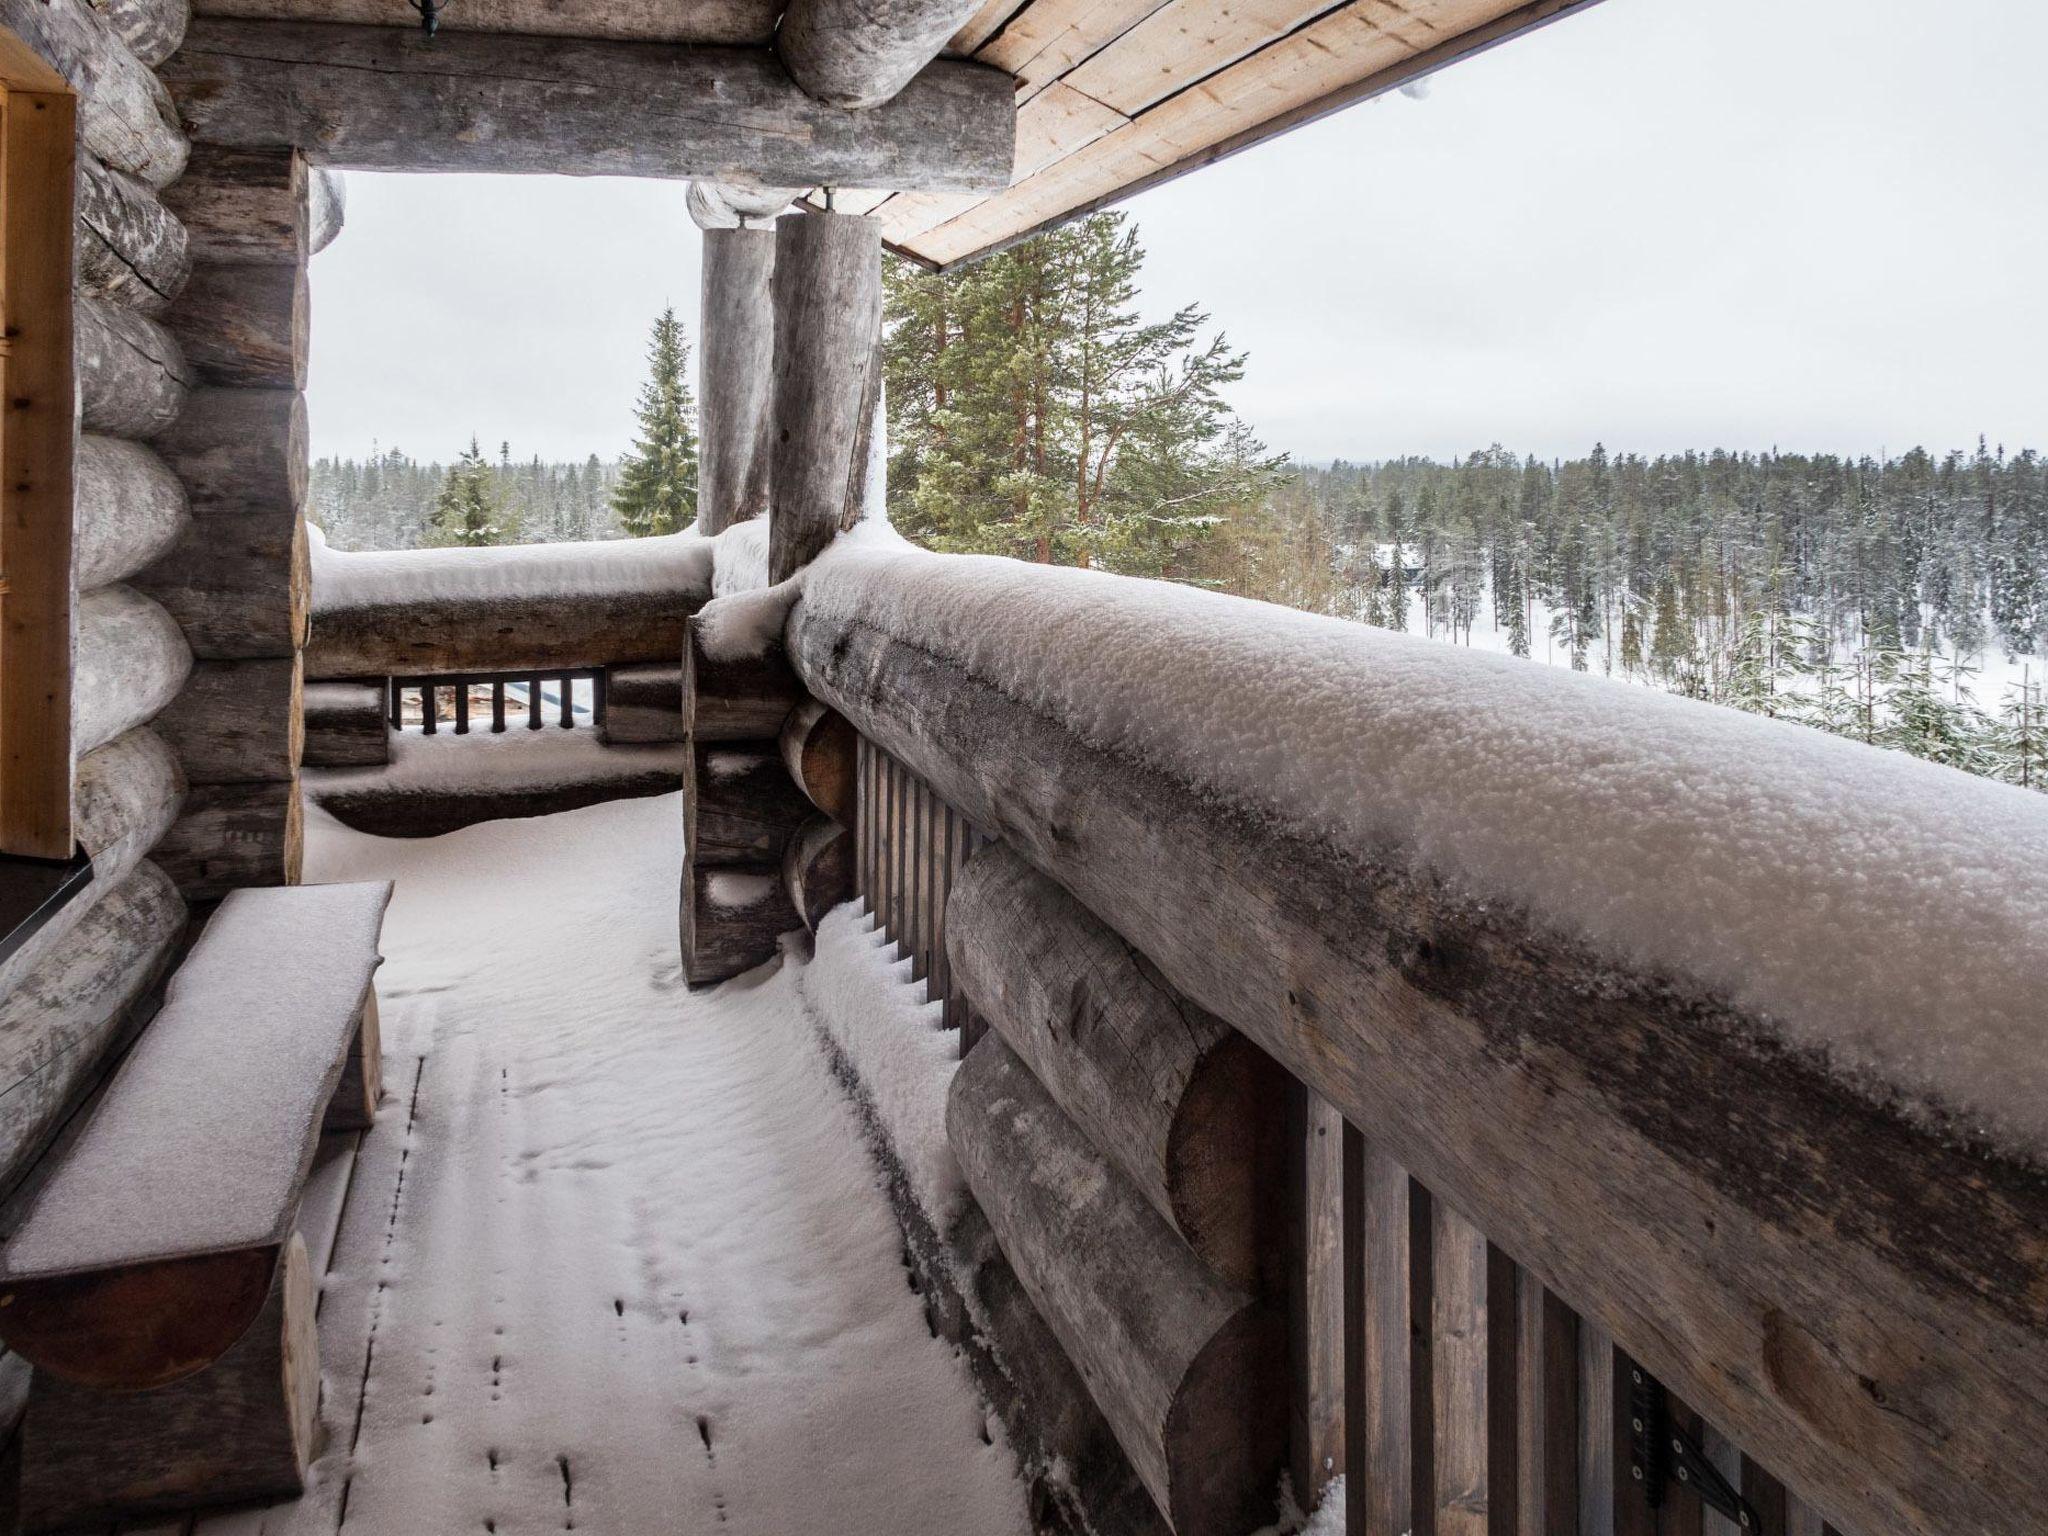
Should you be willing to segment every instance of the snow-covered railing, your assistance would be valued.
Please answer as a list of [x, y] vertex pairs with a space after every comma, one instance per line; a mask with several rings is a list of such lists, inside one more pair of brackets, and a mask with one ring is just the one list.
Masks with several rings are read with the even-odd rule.
[[[1103, 575], [855, 546], [838, 547], [806, 572], [786, 640], [803, 682], [975, 829], [1025, 859], [1143, 957], [1142, 978], [1247, 1035], [1303, 1085], [1310, 1128], [1336, 1129], [1344, 1151], [1346, 1324], [1362, 1345], [1336, 1399], [1348, 1411], [1353, 1495], [1373, 1500], [1373, 1529], [1494, 1529], [1517, 1504], [1563, 1524], [1636, 1520], [1658, 1487], [1696, 1522], [1708, 1464], [1763, 1527], [1860, 1533], [2040, 1530], [2048, 1512], [2029, 1452], [2048, 1400], [2048, 800], [1903, 757], [1703, 704], [1224, 597]], [[977, 1191], [1021, 1276], [1161, 1501], [1188, 1412], [1151, 1423], [1136, 1335], [1113, 1326], [1119, 1257], [1028, 1241], [1060, 1178], [996, 1158]], [[984, 1108], [1016, 1114], [1012, 1080], [981, 1072]]]

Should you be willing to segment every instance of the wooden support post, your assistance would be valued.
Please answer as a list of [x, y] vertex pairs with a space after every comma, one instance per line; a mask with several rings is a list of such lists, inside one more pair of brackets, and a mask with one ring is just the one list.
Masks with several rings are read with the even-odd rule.
[[1295, 1081], [1289, 1084], [1288, 1191], [1294, 1205], [1288, 1281], [1291, 1378], [1290, 1422], [1291, 1476], [1295, 1496], [1304, 1511], [1312, 1510], [1328, 1480], [1345, 1474], [1346, 1399], [1345, 1394], [1344, 1219], [1342, 1165], [1345, 1124], [1333, 1105]]
[[699, 351], [701, 370], [698, 531], [710, 535], [769, 510], [770, 404], [773, 395], [775, 335], [772, 285], [777, 238], [773, 228], [717, 228], [704, 230]]
[[880, 365], [881, 276], [879, 224], [868, 218], [814, 213], [788, 223], [779, 231], [774, 277], [773, 507], [770, 516], [769, 573], [771, 582], [781, 582], [814, 559], [860, 508]]

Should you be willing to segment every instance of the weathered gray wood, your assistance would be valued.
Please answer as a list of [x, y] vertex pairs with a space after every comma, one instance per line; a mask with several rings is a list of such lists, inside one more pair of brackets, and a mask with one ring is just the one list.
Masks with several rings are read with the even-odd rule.
[[310, 188], [307, 252], [309, 256], [324, 250], [340, 233], [345, 223], [346, 205], [345, 181], [341, 172], [324, 168], [313, 172]]
[[[691, 0], [682, 6], [667, 0], [497, 0], [486, 10], [450, 5], [437, 18], [443, 32], [474, 30], [542, 36], [596, 37], [720, 45], [765, 45], [771, 41], [781, 0]], [[419, 15], [406, 0], [206, 0], [205, 9], [210, 15], [309, 20], [419, 29]]]
[[866, 467], [874, 369], [878, 366], [881, 304], [880, 225], [872, 219], [834, 214], [813, 214], [788, 221], [778, 232], [773, 284], [775, 332], [769, 578], [778, 583], [808, 564], [848, 523], [849, 508], [857, 513]]
[[697, 742], [774, 740], [788, 714], [805, 696], [780, 641], [772, 641], [758, 653], [732, 658], [715, 655], [706, 649], [697, 619], [692, 616], [686, 627], [683, 680], [687, 735]]
[[137, 442], [87, 432], [77, 439], [74, 475], [73, 571], [78, 589], [89, 590], [119, 581], [152, 563], [182, 536], [189, 520], [184, 486], [153, 450]]
[[188, 791], [184, 812], [158, 845], [153, 856], [190, 902], [217, 899], [238, 888], [298, 884], [303, 864], [303, 816], [297, 778], [286, 781], [195, 784]]
[[195, 146], [186, 176], [165, 193], [165, 203], [187, 227], [194, 263], [300, 266], [311, 253], [311, 168], [287, 140], [244, 147], [203, 143]]
[[699, 405], [700, 453], [697, 525], [701, 532], [714, 535], [735, 523], [766, 513], [769, 505], [771, 406], [774, 371], [774, 318], [772, 285], [777, 237], [773, 229], [707, 229], [703, 238], [699, 343], [701, 390]]
[[188, 782], [195, 784], [290, 780], [303, 756], [302, 671], [298, 655], [283, 658], [196, 661], [182, 692], [155, 719], [154, 728], [178, 755]]
[[693, 986], [729, 979], [774, 957], [781, 935], [804, 926], [789, 902], [778, 866], [716, 867], [685, 865], [683, 876], [680, 925], [685, 978]]
[[1032, 1300], [1074, 1363], [1148, 1490], [1179, 1536], [1237, 1536], [1271, 1519], [1271, 1501], [1285, 1454], [1286, 1414], [1280, 1382], [1286, 1358], [1283, 1321], [1203, 1265], [1126, 1179], [1084, 1136], [998, 1035], [990, 1034], [970, 1052], [951, 1083], [947, 1133], [971, 1189]]
[[[1577, 1536], [1579, 1528], [1578, 1333], [1576, 1316], [1527, 1269], [1520, 1270], [1517, 1281], [1518, 1337], [1516, 1482], [1519, 1506], [1517, 1530], [1524, 1536]], [[1740, 1487], [1739, 1467], [1730, 1482]]]
[[1616, 1478], [1626, 1477], [1625, 1464], [1617, 1466], [1616, 1356], [1611, 1337], [1593, 1321], [1581, 1318], [1578, 1335], [1577, 1407], [1578, 1411], [1578, 1529], [1586, 1536], [1616, 1536]]
[[1740, 1443], [1770, 1445], [1793, 1478], [1858, 1530], [2017, 1532], [2048, 1520], [2048, 1485], [2015, 1473], [2028, 1457], [2012, 1426], [2037, 1419], [2048, 1397], [2048, 1181], [1990, 1150], [1964, 1150], [1868, 1100], [1717, 1000], [1666, 982], [1620, 974], [1506, 909], [1479, 909], [1363, 849], [1338, 850], [1278, 828], [1267, 815], [1196, 796], [1150, 765], [1097, 748], [921, 638], [915, 646], [799, 602], [788, 633], [809, 688], [1119, 929], [1184, 994], [1245, 1031], [1464, 1212]]
[[945, 921], [952, 972], [975, 1009], [992, 1024], [1089, 1140], [1109, 1158], [1157, 1213], [1232, 1284], [1249, 1289], [1276, 1282], [1286, 1205], [1277, 1198], [1284, 1160], [1285, 1076], [1250, 1041], [1170, 991], [1113, 931], [1001, 844], [991, 842], [972, 855], [954, 882]]
[[777, 48], [794, 81], [808, 94], [821, 101], [848, 108], [872, 108], [890, 100], [941, 52], [958, 27], [978, 10], [982, 0], [791, 0], [777, 32]]
[[1342, 1161], [1344, 1121], [1330, 1105], [1296, 1083], [1289, 1083], [1288, 1188], [1297, 1206], [1293, 1213], [1289, 1286], [1290, 1374], [1290, 1469], [1296, 1498], [1304, 1510], [1313, 1509], [1330, 1479], [1345, 1474], [1346, 1392]]
[[387, 691], [382, 682], [327, 681], [304, 683], [302, 693], [304, 733], [301, 761], [307, 767], [345, 767], [382, 766], [390, 761], [390, 735], [387, 720]]
[[[678, 793], [684, 784], [689, 764], [688, 753], [675, 744], [607, 746], [591, 741], [589, 757], [554, 766], [542, 780], [480, 776], [466, 782], [443, 783], [362, 769], [316, 770], [305, 775], [305, 792], [324, 810], [349, 827], [382, 837], [434, 837], [485, 821], [543, 816], [616, 800]], [[515, 714], [511, 728], [523, 731], [524, 720]]]
[[1347, 1486], [1360, 1488], [1363, 1496], [1347, 1502], [1347, 1536], [1407, 1536], [1434, 1530], [1434, 1399], [1431, 1369], [1432, 1271], [1430, 1202], [1402, 1168], [1347, 1123], [1345, 1130], [1346, 1311], [1357, 1339], [1348, 1338]]
[[201, 18], [163, 72], [197, 142], [235, 146], [297, 145], [318, 163], [363, 170], [524, 172], [727, 179], [767, 186], [876, 186], [929, 191], [993, 192], [1007, 185], [1014, 157], [1015, 113], [1009, 76], [964, 60], [934, 62], [886, 106], [861, 113], [820, 104], [797, 89], [770, 50], [698, 48], [451, 31], [429, 41], [415, 28], [379, 28]]
[[79, 136], [83, 150], [159, 189], [177, 178], [185, 164], [189, 146], [168, 93], [151, 69], [129, 49], [85, 0], [0, 0], [0, 23], [16, 33], [58, 70], [77, 92]]
[[682, 669], [679, 661], [608, 666], [605, 675], [605, 714], [599, 729], [607, 743], [633, 744], [675, 742], [685, 738], [682, 710]]
[[817, 700], [806, 698], [792, 709], [778, 736], [778, 749], [785, 768], [796, 786], [818, 809], [842, 825], [851, 826], [855, 819], [857, 733], [846, 719]]
[[261, 389], [304, 389], [309, 356], [310, 300], [305, 268], [299, 264], [228, 264], [198, 261], [179, 299], [167, 312], [166, 323], [182, 343], [189, 365], [202, 384]]
[[703, 601], [695, 593], [658, 591], [631, 593], [570, 593], [468, 597], [344, 607], [331, 597], [318, 598], [306, 650], [309, 675], [326, 678], [488, 672], [601, 666], [616, 662], [668, 662], [681, 655], [685, 620]]
[[782, 863], [783, 882], [791, 904], [806, 928], [814, 932], [825, 914], [854, 895], [854, 836], [847, 827], [823, 815], [812, 815], [788, 840]]
[[163, 327], [128, 307], [80, 294], [74, 308], [74, 360], [80, 395], [82, 431], [125, 438], [146, 439], [168, 429], [182, 407], [192, 380], [175, 337]]
[[692, 864], [769, 866], [779, 869], [788, 839], [811, 813], [811, 806], [785, 770], [773, 743], [693, 743], [693, 771], [684, 788], [685, 855]]
[[23, 1440], [21, 1497], [23, 1530], [34, 1532], [123, 1517], [186, 1510], [201, 1503], [250, 1501], [297, 1494], [303, 1487], [318, 1420], [319, 1368], [315, 1315], [317, 1288], [303, 1240], [294, 1232], [275, 1268], [269, 1296], [247, 1333], [208, 1369], [150, 1392], [110, 1392], [72, 1385], [45, 1371], [36, 1372]]
[[185, 535], [135, 582], [169, 610], [184, 630], [196, 655], [213, 659], [265, 658], [291, 654], [306, 638], [309, 581], [306, 536], [301, 515], [308, 475], [304, 402], [296, 390], [196, 389], [174, 426], [155, 443], [186, 488], [193, 519]]
[[104, 892], [66, 934], [0, 995], [0, 1183], [13, 1186], [93, 1083], [111, 1046], [122, 1037], [129, 1008], [160, 978], [185, 927], [186, 909], [170, 879], [152, 863], [144, 861]]
[[76, 239], [76, 282], [81, 293], [105, 298], [147, 315], [159, 315], [180, 292], [189, 274], [191, 257], [185, 227], [150, 188], [137, 179], [107, 167], [86, 153], [77, 159], [75, 179]]
[[1475, 1226], [1439, 1200], [1433, 1210], [1433, 1331], [1431, 1373], [1434, 1392], [1435, 1536], [1514, 1536], [1518, 1511], [1516, 1492], [1516, 1319], [1513, 1264]]
[[368, 1129], [373, 1125], [382, 1090], [381, 1031], [374, 984], [365, 990], [357, 1030], [328, 1104], [322, 1125], [323, 1138], [336, 1132]]
[[686, 206], [696, 228], [707, 233], [741, 228], [751, 223], [771, 221], [788, 210], [805, 189], [763, 187], [732, 182], [709, 181], [700, 178], [692, 180], [686, 194]]
[[175, 621], [161, 606], [126, 586], [109, 586], [82, 595], [76, 607], [77, 632], [74, 654], [73, 727], [74, 750], [82, 754], [151, 719], [176, 696], [190, 670], [193, 657]]
[[160, 64], [178, 49], [190, 20], [192, 0], [89, 0], [105, 26], [127, 46], [143, 63], [152, 67]]

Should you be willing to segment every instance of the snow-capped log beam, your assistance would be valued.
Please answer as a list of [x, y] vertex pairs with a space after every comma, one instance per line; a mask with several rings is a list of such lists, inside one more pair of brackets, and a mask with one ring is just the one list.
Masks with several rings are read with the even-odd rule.
[[1178, 1536], [1234, 1536], [1267, 1517], [1284, 1450], [1287, 1416], [1279, 1393], [1286, 1352], [1282, 1319], [1207, 1267], [1068, 1117], [999, 1035], [989, 1034], [973, 1048], [953, 1079], [947, 1106], [947, 1135], [972, 1192], [1033, 1302], [1083, 1377], [1136, 1470]]
[[290, 780], [303, 756], [302, 673], [299, 654], [281, 658], [197, 661], [182, 692], [154, 721], [154, 728], [177, 753], [188, 781], [195, 784]]
[[[307, 767], [367, 767], [388, 765], [391, 756], [386, 686], [377, 682], [322, 681], [303, 684], [302, 699], [304, 741], [301, 762]], [[608, 692], [607, 711], [613, 707]]]
[[302, 509], [307, 488], [306, 421], [302, 396], [292, 389], [201, 388], [193, 392], [178, 419], [155, 445], [185, 485], [193, 519], [182, 538], [135, 581], [174, 614], [198, 656], [225, 659], [288, 656], [306, 635], [309, 579]]
[[226, 264], [196, 261], [182, 295], [169, 310], [165, 321], [182, 344], [189, 366], [201, 384], [257, 389], [304, 389], [309, 358], [309, 287], [304, 264]]
[[186, 926], [186, 907], [170, 880], [152, 863], [144, 861], [95, 899], [79, 919], [0, 995], [0, 1154], [0, 1182], [12, 1188], [97, 1077], [109, 1051], [121, 1041], [130, 1008], [161, 975]]
[[688, 865], [683, 870], [680, 909], [681, 944], [685, 977], [692, 987], [729, 979], [769, 960], [776, 954], [780, 936], [804, 926], [787, 897], [779, 866], [715, 867]]
[[770, 414], [774, 372], [774, 319], [772, 285], [777, 239], [774, 229], [709, 228], [704, 232], [699, 343], [701, 365], [700, 452], [697, 528], [707, 535], [717, 534], [733, 524], [766, 513], [769, 504]]
[[777, 49], [792, 78], [809, 96], [838, 107], [868, 109], [888, 102], [937, 57], [960, 26], [981, 6], [981, 0], [792, 0], [784, 12], [777, 33]]
[[771, 636], [758, 647], [728, 648], [715, 642], [717, 614], [732, 598], [715, 599], [687, 622], [684, 651], [683, 690], [686, 735], [696, 742], [773, 740], [792, 709], [806, 697], [779, 636]]
[[140, 443], [86, 432], [77, 439], [74, 475], [74, 571], [77, 588], [89, 590], [119, 581], [151, 563], [181, 537], [188, 519], [184, 486], [154, 451]]
[[857, 815], [856, 799], [858, 736], [848, 720], [816, 699], [805, 698], [790, 712], [779, 734], [780, 755], [790, 777], [811, 803], [842, 826], [853, 826]]
[[[1703, 987], [1622, 971], [1500, 901], [1478, 907], [1414, 864], [1277, 816], [1245, 792], [1200, 792], [1155, 757], [1103, 746], [947, 638], [947, 614], [999, 622], [985, 584], [962, 590], [946, 557], [920, 556], [914, 582], [852, 567], [808, 586], [789, 623], [790, 653], [807, 685], [987, 833], [1003, 839], [1131, 942], [1179, 993], [1240, 1028], [1735, 1442], [1769, 1450], [1775, 1470], [1848, 1530], [2028, 1532], [2048, 1523], [2048, 1487], [2031, 1474], [2032, 1430], [2048, 1397], [2048, 1190], [2025, 1157], [1958, 1141], [1874, 1099]], [[1090, 598], [1054, 572], [1017, 576], [1054, 585], [1061, 643], [1072, 655], [1125, 654], [1132, 628], [1070, 611]], [[1924, 766], [1874, 753], [1863, 777], [1909, 778]], [[1148, 584], [1132, 582], [1124, 605], [1146, 605], [1153, 635], [1163, 621]], [[1316, 647], [1382, 644], [1343, 635], [1318, 624]], [[1204, 627], [1185, 664], [1231, 632]], [[1277, 650], [1261, 678], [1304, 663]], [[1672, 702], [1622, 698], [1612, 708], [1662, 710]], [[1924, 789], [1881, 802], [1922, 811]]]
[[195, 142], [248, 147], [297, 146], [318, 163], [345, 169], [698, 177], [774, 186], [840, 185], [987, 193], [1008, 185], [1014, 156], [1015, 112], [1011, 77], [987, 66], [954, 60], [933, 63], [887, 106], [861, 113], [819, 103], [798, 89], [770, 49], [712, 48], [454, 31], [425, 39], [419, 29], [200, 18], [163, 71]]
[[73, 681], [73, 737], [75, 750], [81, 755], [152, 718], [179, 692], [192, 665], [192, 655], [174, 619], [164, 608], [127, 586], [109, 586], [85, 594], [77, 602]]
[[810, 805], [790, 779], [773, 743], [696, 743], [693, 747], [693, 770], [684, 783], [685, 854], [692, 864], [711, 866], [780, 866], [789, 838], [812, 811]]
[[880, 387], [882, 291], [880, 224], [872, 218], [815, 212], [786, 222], [778, 232], [774, 276], [774, 371], [769, 580], [778, 583], [804, 567], [860, 516]]
[[699, 599], [674, 592], [568, 593], [456, 595], [362, 606], [320, 599], [306, 650], [308, 677], [331, 679], [602, 666], [614, 661], [647, 661], [680, 654], [685, 619]]
[[175, 180], [185, 166], [189, 146], [168, 92], [150, 67], [138, 57], [86, 0], [0, 0], [0, 21], [58, 70], [78, 94], [79, 144], [90, 155], [159, 189]]
[[642, 744], [673, 743], [685, 738], [682, 710], [682, 668], [679, 660], [672, 662], [636, 663], [606, 667], [604, 717], [598, 728], [606, 744]]
[[181, 409], [192, 381], [176, 339], [163, 327], [130, 308], [80, 294], [74, 304], [74, 369], [79, 387], [82, 431], [135, 439], [149, 438], [167, 429]]
[[151, 855], [171, 878], [189, 902], [217, 899], [240, 887], [298, 884], [303, 863], [303, 814], [298, 781], [292, 780], [191, 785], [182, 815]]
[[850, 829], [823, 814], [812, 815], [789, 839], [783, 858], [782, 871], [784, 887], [792, 906], [806, 928], [814, 932], [826, 913], [855, 894], [856, 839]]
[[945, 918], [952, 973], [979, 1014], [995, 1028], [1077, 1126], [1196, 1253], [1234, 1285], [1273, 1293], [1284, 1235], [1278, 1228], [1287, 1079], [1268, 1056], [1228, 1025], [1174, 995], [1140, 964], [1127, 944], [1065, 892], [1000, 843], [984, 844], [954, 878]]
[[190, 254], [185, 227], [151, 189], [133, 177], [108, 168], [90, 155], [80, 154], [76, 168], [76, 283], [80, 293], [105, 298], [146, 315], [160, 315], [181, 290], [190, 272]]

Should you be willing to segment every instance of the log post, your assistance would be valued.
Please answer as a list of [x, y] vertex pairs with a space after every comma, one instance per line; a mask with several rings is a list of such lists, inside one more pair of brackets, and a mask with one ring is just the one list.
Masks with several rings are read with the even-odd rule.
[[770, 405], [774, 373], [774, 318], [772, 288], [777, 236], [772, 228], [706, 228], [703, 237], [702, 300], [700, 319], [700, 468], [697, 527], [708, 536], [768, 510]]
[[1074, 1122], [1189, 1245], [1233, 1285], [1270, 1292], [1277, 1290], [1286, 1104], [1286, 1077], [1265, 1054], [1230, 1027], [1177, 995], [1115, 933], [1000, 842], [978, 849], [956, 876], [947, 906], [947, 945], [953, 976], [978, 1012], [1000, 1033]]
[[980, 0], [793, 0], [782, 16], [776, 44], [790, 75], [806, 93], [821, 101], [848, 108], [871, 108], [891, 99], [942, 50], [959, 27], [979, 9]]
[[773, 958], [780, 935], [803, 926], [788, 899], [778, 866], [760, 867], [684, 867], [681, 909], [682, 951], [686, 981], [693, 986], [725, 980]]
[[868, 431], [875, 415], [882, 296], [879, 224], [868, 218], [815, 212], [790, 222], [778, 232], [774, 284], [775, 363], [769, 577], [779, 583], [813, 560], [860, 509], [868, 465]]
[[1287, 1416], [1279, 1385], [1287, 1353], [1279, 1316], [1227, 1283], [1197, 1258], [1122, 1174], [1071, 1121], [999, 1035], [990, 1034], [969, 1053], [950, 1086], [946, 1130], [973, 1193], [1030, 1297], [1077, 1369], [1148, 1490], [1178, 1536], [1234, 1536], [1267, 1522], [1285, 1448]]

